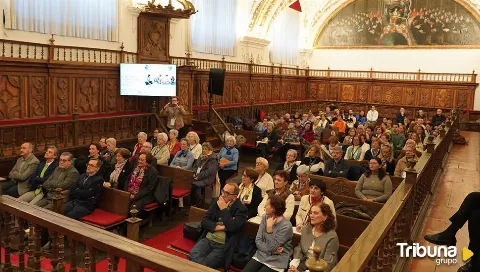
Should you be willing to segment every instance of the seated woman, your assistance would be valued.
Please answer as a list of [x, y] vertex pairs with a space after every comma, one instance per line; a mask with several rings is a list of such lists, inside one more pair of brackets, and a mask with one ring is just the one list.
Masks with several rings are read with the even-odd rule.
[[268, 122], [267, 124], [267, 128], [262, 134], [260, 137], [257, 142], [257, 146], [258, 150], [260, 150], [262, 158], [263, 157], [267, 157], [269, 150], [276, 145], [278, 140], [278, 136], [276, 130], [274, 130], [274, 126], [273, 122]]
[[415, 143], [415, 147], [417, 151], [423, 153], [424, 151], [424, 147], [423, 143], [417, 133], [413, 132], [414, 133], [410, 133], [410, 135], [409, 139], [413, 140]]
[[392, 147], [389, 145], [385, 145], [381, 147], [382, 157], [382, 163], [381, 167], [384, 168], [388, 175], [393, 176], [395, 171], [396, 163], [397, 162], [394, 158], [393, 151]]
[[112, 172], [110, 175], [109, 182], [104, 182], [104, 187], [111, 188], [117, 188], [121, 190], [125, 189], [124, 188], [124, 184], [129, 181], [128, 180], [133, 169], [131, 165], [129, 164], [128, 159], [131, 153], [128, 149], [124, 148], [118, 148], [115, 153], [116, 163]]
[[381, 143], [379, 139], [373, 139], [372, 142], [370, 150], [369, 150], [365, 153], [364, 160], [368, 160], [369, 161], [374, 158], [381, 158], [381, 148], [380, 150]]
[[329, 128], [330, 122], [324, 113], [320, 113], [320, 118], [316, 127], [314, 128], [315, 138], [318, 139], [321, 137], [321, 133], [327, 128]]
[[170, 158], [170, 154], [169, 149], [166, 144], [168, 139], [168, 137], [166, 133], [159, 133], [157, 136], [157, 142], [151, 153], [156, 158], [158, 166], [159, 165], [168, 165], [168, 162]]
[[173, 158], [180, 149], [180, 143], [177, 138], [179, 132], [176, 130], [173, 129], [169, 131], [169, 140], [167, 143], [168, 149], [169, 147], [170, 157]]
[[297, 179], [297, 175], [296, 171], [298, 166], [297, 167], [296, 161], [297, 155], [297, 151], [293, 149], [289, 149], [291, 150], [288, 150], [285, 163], [282, 165], [281, 163], [276, 169], [276, 171], [280, 170], [284, 170], [288, 172], [290, 176], [289, 180], [289, 184], [290, 183]]
[[337, 116], [337, 120], [334, 122], [332, 126], [337, 127], [339, 130], [339, 134], [341, 135], [345, 135], [346, 129], [346, 123], [342, 118], [341, 114], [338, 114]]
[[131, 158], [138, 156], [140, 153], [144, 143], [147, 141], [147, 134], [144, 132], [139, 132], [137, 136], [137, 144], [134, 146]]
[[216, 177], [218, 169], [218, 164], [216, 155], [213, 152], [213, 146], [208, 142], [202, 143], [202, 155], [196, 162], [193, 168], [195, 172], [193, 176], [193, 180], [192, 185], [190, 196], [190, 202], [192, 206], [197, 206], [197, 199], [205, 197], [201, 195], [201, 189], [211, 184], [216, 181]]
[[321, 155], [322, 160], [327, 161], [325, 160], [331, 159], [331, 151], [334, 147], [339, 146], [341, 146], [339, 140], [337, 136], [330, 136], [328, 140], [328, 144], [326, 145], [321, 145], [321, 147], [323, 150], [322, 154]]
[[314, 174], [323, 175], [323, 170], [325, 166], [324, 165], [321, 158], [321, 151], [319, 146], [317, 145], [311, 145], [307, 151], [306, 152], [307, 155], [302, 160], [300, 164], [308, 166], [310, 174]]
[[225, 146], [221, 149], [217, 157], [219, 166], [218, 175], [220, 180], [221, 188], [226, 184], [226, 180], [232, 177], [237, 171], [238, 164], [239, 158], [239, 151], [235, 148], [236, 140], [234, 136], [231, 135], [226, 138], [225, 142]]
[[262, 191], [258, 186], [254, 184], [254, 181], [258, 179], [258, 174], [254, 168], [248, 168], [244, 169], [242, 176], [241, 183], [239, 187], [240, 191], [238, 197], [243, 204], [247, 207], [248, 211], [248, 219], [252, 218], [256, 216], [258, 212], [257, 211], [259, 204], [263, 201], [262, 195]]
[[200, 140], [198, 135], [196, 132], [190, 131], [191, 132], [187, 133], [186, 139], [187, 139], [189, 147], [189, 151], [192, 153], [194, 160], [197, 160], [202, 153], [202, 147], [200, 144]]
[[334, 217], [336, 217], [335, 209], [333, 201], [326, 196], [325, 195], [327, 189], [325, 184], [322, 180], [318, 179], [310, 180], [309, 187], [309, 194], [302, 196], [298, 209], [296, 216], [296, 231], [301, 232], [303, 227], [308, 223], [308, 218], [310, 210], [313, 204], [320, 202], [329, 205], [332, 211]]
[[306, 260], [313, 258], [313, 248], [320, 247], [322, 251], [319, 257], [327, 263], [328, 267], [326, 271], [332, 271], [338, 261], [339, 239], [335, 231], [336, 225], [335, 216], [330, 205], [316, 201], [312, 206], [309, 212], [309, 217], [308, 224], [305, 224], [301, 232], [301, 238], [300, 243], [294, 250], [293, 259], [290, 263], [290, 267], [288, 272], [302, 272], [308, 270], [305, 264]]
[[354, 128], [350, 128], [348, 131], [348, 135], [344, 137], [343, 145], [346, 145], [351, 146], [353, 143], [353, 139], [357, 134], [356, 129]]
[[105, 160], [101, 154], [100, 155], [101, 145], [98, 143], [91, 143], [89, 146], [89, 156], [85, 157], [81, 157], [77, 159], [74, 166], [80, 174], [82, 174], [86, 172], [88, 162], [92, 159], [97, 159], [101, 161], [102, 165], [100, 169], [98, 170], [97, 175], [103, 176], [104, 180], [108, 179], [108, 176], [110, 172], [109, 166], [106, 162], [105, 164]]
[[364, 157], [365, 159], [365, 155], [368, 150], [370, 150], [370, 145], [367, 141], [367, 136], [364, 134], [360, 134], [359, 136], [361, 148], [363, 153], [364, 153]]
[[281, 196], [271, 195], [268, 200], [265, 206], [265, 215], [263, 215], [261, 221], [256, 237], [255, 242], [257, 250], [252, 259], [248, 262], [243, 271], [248, 272], [283, 271], [288, 268], [289, 260], [292, 253], [292, 243], [293, 231], [289, 220], [283, 216], [286, 209], [285, 201]]
[[187, 139], [183, 138], [180, 142], [181, 149], [180, 150], [174, 157], [171, 163], [170, 164], [171, 167], [175, 167], [180, 168], [187, 170], [192, 170], [193, 166], [194, 160], [193, 154], [190, 152]]
[[279, 155], [282, 162], [284, 162], [285, 161], [288, 150], [298, 148], [300, 145], [300, 140], [298, 135], [298, 131], [295, 128], [295, 127], [294, 123], [288, 123], [288, 128], [279, 141], [278, 141], [281, 145], [278, 150]]
[[142, 210], [145, 205], [150, 203], [154, 201], [154, 194], [158, 181], [158, 173], [155, 167], [152, 166], [153, 156], [149, 153], [141, 152], [138, 158], [137, 166], [132, 172], [130, 176], [128, 181], [124, 185], [124, 191], [130, 192], [130, 199], [131, 205], [135, 205], [138, 210]]
[[293, 195], [288, 188], [288, 173], [285, 171], [277, 171], [274, 175], [275, 183], [275, 188], [271, 190], [267, 191], [262, 201], [258, 207], [257, 212], [258, 212], [258, 216], [249, 220], [251, 222], [260, 223], [262, 217], [265, 213], [265, 209], [267, 201], [270, 196], [275, 195], [282, 197], [285, 201], [286, 205], [286, 209], [283, 215], [289, 221], [294, 212], [295, 200]]
[[262, 193], [262, 198], [267, 193], [265, 192], [274, 188], [274, 184], [272, 176], [267, 172], [269, 165], [268, 161], [264, 158], [260, 157], [256, 159], [256, 164], [255, 169], [259, 175], [257, 180], [255, 181], [255, 185], [256, 185], [261, 189]]
[[297, 175], [298, 179], [294, 181], [290, 187], [290, 191], [294, 194], [295, 200], [300, 200], [302, 196], [309, 194], [309, 187], [310, 179], [308, 175], [309, 173], [309, 167], [305, 165], [299, 165], [297, 169]]
[[367, 201], [385, 203], [392, 194], [392, 183], [389, 176], [387, 175], [385, 170], [381, 167], [382, 161], [378, 158], [372, 158], [369, 163], [369, 169], [362, 175], [358, 181], [355, 189], [355, 193], [358, 198]]
[[347, 160], [352, 160], [361, 161], [364, 159], [365, 153], [364, 153], [361, 145], [360, 144], [360, 138], [359, 136], [355, 136], [351, 139], [353, 140], [352, 145], [348, 147], [345, 153], [344, 159]]
[[312, 123], [309, 121], [307, 121], [304, 126], [304, 127], [299, 133], [300, 142], [304, 148], [308, 148], [314, 139], [314, 133], [312, 127]]

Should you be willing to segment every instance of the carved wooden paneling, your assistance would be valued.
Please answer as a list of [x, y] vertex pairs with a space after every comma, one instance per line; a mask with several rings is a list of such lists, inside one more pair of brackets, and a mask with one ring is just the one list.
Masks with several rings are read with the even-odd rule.
[[468, 89], [459, 89], [457, 90], [456, 101], [457, 101], [455, 106], [459, 108], [466, 108], [468, 107], [469, 91]]
[[78, 78], [77, 88], [78, 100], [77, 99], [78, 105], [79, 113], [95, 113], [99, 112], [100, 90], [100, 78]]
[[441, 89], [435, 89], [434, 92], [435, 94], [434, 99], [434, 103], [435, 107], [444, 108], [448, 108], [452, 107], [452, 100], [453, 96], [452, 94], [452, 90], [443, 88]]
[[338, 98], [339, 84], [337, 83], [331, 83], [330, 86], [328, 97], [329, 100], [337, 100]]
[[115, 112], [117, 107], [116, 101], [117, 103], [118, 85], [118, 79], [112, 78], [108, 78], [106, 82], [106, 101], [105, 99], [106, 107], [106, 111], [109, 112]]
[[141, 14], [138, 19], [138, 31], [139, 35], [138, 42], [138, 49], [140, 62], [146, 62], [150, 61], [157, 62], [167, 62], [169, 54], [169, 23], [168, 18], [163, 18], [153, 17], [143, 14]]
[[[70, 108], [70, 96], [71, 94], [69, 82], [69, 78], [64, 77], [60, 77], [55, 79], [55, 83], [56, 99], [55, 101], [56, 105], [55, 109], [56, 115], [60, 116], [69, 114]], [[119, 90], [115, 90], [116, 93]]]
[[16, 119], [20, 118], [21, 104], [20, 97], [21, 99], [20, 82], [20, 76], [0, 76], [0, 120], [12, 119]]
[[382, 101], [382, 90], [381, 92], [382, 87], [380, 86], [373, 86], [372, 91], [372, 100], [370, 100], [374, 103], [381, 103]]
[[192, 105], [190, 103], [190, 85], [189, 87], [190, 82], [187, 80], [179, 80], [177, 81], [178, 87], [178, 97], [180, 105], [182, 105], [186, 108], [184, 109], [190, 109]]
[[368, 96], [368, 92], [369, 86], [367, 85], [357, 85], [358, 101], [363, 102], [367, 102]]
[[275, 101], [276, 101], [280, 100], [281, 94], [281, 85], [280, 81], [276, 81], [274, 82], [273, 83], [272, 99]]
[[404, 97], [404, 104], [408, 106], [414, 106], [415, 104], [417, 94], [416, 89], [416, 87], [412, 87], [409, 86], [405, 87], [404, 88], [405, 92]]
[[430, 105], [431, 105], [431, 97], [432, 91], [430, 88], [422, 87], [420, 89], [420, 97], [418, 106], [427, 107]]
[[47, 90], [47, 80], [46, 76], [34, 76], [30, 78], [31, 92], [29, 97], [30, 101], [30, 112], [29, 117], [34, 118], [41, 118], [46, 116], [47, 100], [46, 102]]
[[354, 101], [355, 96], [354, 85], [348, 84], [342, 84], [341, 87], [341, 96], [340, 101]]
[[318, 99], [323, 100], [327, 99], [327, 84], [325, 83], [319, 83], [318, 86]]

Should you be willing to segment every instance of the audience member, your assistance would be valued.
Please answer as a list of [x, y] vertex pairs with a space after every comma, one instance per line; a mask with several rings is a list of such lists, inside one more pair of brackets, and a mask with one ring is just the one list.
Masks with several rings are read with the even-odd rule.
[[194, 170], [192, 186], [190, 196], [190, 201], [191, 205], [195, 206], [199, 206], [198, 203], [199, 203], [198, 199], [203, 199], [204, 197], [201, 193], [201, 188], [214, 184], [216, 181], [216, 177], [218, 169], [218, 165], [217, 158], [216, 154], [214, 154], [212, 145], [208, 142], [204, 142], [202, 145], [202, 154], [199, 158], [195, 163], [193, 168]]
[[381, 167], [383, 167], [387, 173], [388, 175], [393, 176], [394, 174], [395, 169], [396, 165], [396, 161], [394, 157], [393, 151], [390, 145], [385, 145], [381, 147], [382, 157], [382, 163]]
[[[152, 154], [152, 144], [149, 142], [144, 142], [143, 146], [142, 146], [140, 154], [130, 158], [129, 161], [131, 163], [133, 167], [132, 167], [133, 169], [137, 167], [139, 155], [143, 152], [143, 153]], [[153, 158], [151, 164], [156, 167], [157, 163], [157, 158], [152, 155]]]
[[110, 167], [108, 168], [112, 169], [112, 165], [113, 167], [116, 163], [116, 158], [115, 153], [117, 149], [116, 144], [116, 139], [112, 138], [108, 138], [106, 141], [106, 149], [102, 156], [106, 164], [107, 163]]
[[36, 195], [29, 203], [39, 206], [46, 209], [53, 210], [53, 200], [57, 194], [56, 190], [60, 189], [63, 191], [68, 189], [78, 180], [79, 176], [78, 172], [73, 165], [72, 161], [74, 156], [68, 152], [63, 152], [60, 156], [59, 162], [59, 166], [55, 169], [51, 176], [43, 183], [42, 188], [42, 192]]
[[451, 223], [444, 231], [438, 233], [425, 235], [424, 239], [430, 243], [436, 245], [455, 246], [457, 241], [455, 237], [457, 233], [465, 224], [468, 220], [468, 227], [469, 243], [468, 248], [473, 252], [473, 256], [457, 271], [471, 272], [480, 271], [480, 232], [479, 234], [480, 226], [480, 192], [471, 192], [464, 199], [460, 207], [453, 216], [449, 219]]
[[172, 161], [170, 164], [171, 167], [175, 167], [187, 170], [192, 170], [194, 159], [193, 155], [188, 146], [188, 142], [186, 138], [182, 138], [180, 142], [180, 147], [181, 147], [179, 152], [177, 152]]
[[404, 178], [406, 177], [405, 170], [407, 167], [407, 163], [409, 160], [414, 161], [418, 161], [418, 158], [415, 153], [415, 148], [411, 146], [406, 146], [405, 149], [405, 156], [398, 160], [398, 161], [395, 168], [394, 175], [400, 177]]
[[248, 210], [238, 198], [239, 190], [238, 186], [234, 183], [230, 183], [225, 185], [219, 198], [214, 198], [208, 210], [202, 219], [201, 226], [204, 231], [202, 236], [192, 249], [189, 256], [189, 260], [206, 266], [215, 269], [220, 268], [229, 269], [232, 260], [233, 250], [236, 248], [238, 241], [243, 234], [243, 228], [248, 215]]
[[170, 153], [169, 149], [166, 144], [168, 140], [168, 137], [166, 133], [158, 133], [156, 137], [156, 144], [152, 150], [151, 153], [156, 159], [157, 165], [168, 165], [168, 162], [170, 158]]
[[[38, 165], [35, 171], [32, 175], [29, 180], [29, 191], [20, 196], [19, 200], [27, 202], [34, 204], [43, 198], [42, 186], [47, 179], [52, 175], [54, 171], [59, 165], [57, 158], [58, 154], [58, 150], [55, 146], [50, 146], [45, 153], [44, 157], [46, 161], [39, 164]], [[32, 200], [37, 199], [34, 201]]]
[[143, 151], [139, 154], [137, 166], [133, 170], [127, 182], [124, 183], [123, 190], [130, 193], [130, 203], [133, 207], [134, 204], [138, 210], [142, 210], [145, 205], [153, 202], [155, 189], [158, 183], [158, 172], [156, 169], [155, 164], [151, 165], [154, 159], [153, 154]]
[[320, 202], [313, 203], [309, 213], [309, 218], [308, 222], [302, 230], [300, 243], [294, 250], [293, 259], [290, 263], [290, 267], [288, 272], [301, 272], [308, 271], [306, 265], [306, 261], [315, 257], [312, 248], [319, 247], [322, 249], [319, 257], [326, 262], [328, 266], [326, 270], [327, 272], [332, 271], [338, 261], [339, 239], [335, 230], [336, 226], [335, 214], [330, 205]]
[[268, 200], [265, 206], [265, 215], [262, 217], [260, 225], [258, 229], [255, 241], [257, 250], [252, 259], [248, 262], [243, 271], [253, 272], [276, 271], [283, 271], [288, 268], [289, 259], [292, 253], [292, 242], [293, 232], [289, 219], [284, 216], [286, 209], [285, 199], [279, 196], [271, 195]]
[[369, 169], [362, 175], [358, 181], [355, 189], [355, 193], [358, 198], [367, 201], [377, 202], [381, 203], [385, 203], [392, 194], [392, 183], [389, 177], [386, 172], [381, 166], [382, 161], [378, 158], [372, 158], [369, 163]]
[[354, 136], [352, 140], [353, 140], [353, 145], [349, 146], [346, 151], [344, 159], [347, 160], [353, 160], [362, 161], [364, 158], [365, 154], [362, 148], [362, 145], [360, 145], [360, 137], [358, 136]]
[[305, 165], [300, 165], [297, 169], [297, 175], [298, 179], [292, 182], [291, 186], [290, 187], [290, 191], [294, 194], [295, 200], [300, 200], [301, 197], [305, 195], [309, 194], [309, 189], [310, 179], [308, 175], [309, 173], [309, 167]]
[[418, 152], [422, 152], [424, 151], [424, 147], [423, 143], [417, 133], [413, 132], [411, 133], [410, 134], [410, 139], [414, 141], [415, 143], [415, 147]]
[[346, 131], [346, 124], [341, 115], [342, 114], [339, 114], [336, 121], [333, 123], [333, 127], [337, 127], [339, 130], [340, 135], [344, 135]]
[[356, 114], [356, 119], [360, 125], [366, 126], [365, 125], [367, 121], [367, 117], [366, 119], [365, 113], [362, 109], [357, 116]]
[[353, 136], [354, 138], [357, 134], [356, 129], [354, 128], [350, 128], [348, 131], [348, 135], [345, 136], [343, 143], [343, 145], [347, 145], [349, 146], [353, 144]]
[[274, 128], [274, 126], [272, 122], [268, 122], [267, 124], [267, 128], [262, 134], [260, 137], [259, 141], [257, 141], [258, 145], [257, 146], [260, 151], [262, 157], [267, 157], [269, 151], [277, 144], [278, 138], [277, 132]]
[[200, 143], [200, 139], [197, 133], [193, 131], [189, 131], [186, 137], [186, 138], [188, 142], [190, 152], [191, 152], [194, 158], [194, 160], [197, 160], [202, 153], [202, 147]]
[[272, 176], [267, 172], [269, 165], [268, 161], [264, 158], [260, 157], [256, 159], [256, 164], [255, 169], [259, 175], [257, 180], [255, 183], [262, 191], [262, 199], [266, 193], [266, 191], [270, 190], [274, 188], [274, 184]]
[[144, 132], [139, 132], [137, 136], [137, 140], [138, 140], [136, 145], [134, 146], [131, 158], [138, 157], [138, 156], [140, 153], [144, 143], [147, 141], [147, 134]]
[[92, 213], [98, 204], [101, 192], [103, 188], [103, 179], [101, 175], [97, 174], [101, 168], [103, 161], [101, 160], [92, 158], [88, 162], [86, 172], [80, 175], [77, 180], [70, 189], [68, 199], [70, 200], [65, 204], [64, 215], [73, 219], [79, 219]]
[[427, 119], [427, 116], [422, 109], [420, 109], [415, 117], [417, 118], [421, 118], [425, 120]]
[[115, 188], [123, 190], [125, 183], [129, 180], [131, 173], [133, 169], [132, 165], [128, 161], [128, 157], [129, 159], [131, 153], [128, 149], [124, 148], [120, 148], [115, 151], [116, 162], [110, 175], [109, 181], [104, 183], [104, 186], [110, 188]]
[[349, 110], [348, 113], [348, 115], [344, 117], [344, 121], [346, 122], [348, 130], [349, 129], [354, 128], [357, 122], [357, 120], [353, 113], [353, 110]]
[[326, 196], [325, 195], [327, 189], [325, 184], [322, 180], [318, 179], [310, 180], [309, 187], [309, 194], [302, 196], [295, 219], [296, 223], [296, 231], [301, 232], [303, 227], [308, 223], [308, 219], [310, 211], [312, 205], [319, 202], [324, 203], [330, 206], [332, 212], [334, 217], [336, 217], [335, 209], [333, 201]]
[[154, 129], [152, 138], [150, 138], [149, 142], [151, 142], [153, 147], [154, 147], [154, 149], [157, 144], [159, 132], [159, 129], [157, 128], [155, 129]]
[[403, 124], [406, 117], [405, 109], [402, 107], [396, 115], [396, 120], [397, 124]]
[[331, 159], [332, 155], [331, 156], [331, 151], [336, 147], [341, 147], [341, 145], [337, 136], [331, 135], [328, 140], [328, 145], [322, 145], [321, 148], [322, 148], [324, 152], [321, 153], [321, 155], [324, 161]]
[[434, 126], [435, 127], [439, 126], [440, 125], [446, 121], [446, 119], [445, 115], [442, 114], [442, 110], [441, 109], [437, 109], [436, 113], [437, 114], [433, 116], [431, 122]]
[[239, 151], [235, 148], [236, 140], [234, 136], [231, 135], [225, 138], [225, 145], [220, 151], [217, 157], [218, 161], [218, 168], [219, 166], [218, 174], [222, 188], [226, 184], [226, 180], [230, 179], [235, 173], [236, 175], [239, 162]]
[[262, 216], [265, 214], [265, 210], [268, 198], [273, 195], [280, 196], [286, 203], [286, 210], [283, 215], [288, 221], [293, 216], [294, 210], [295, 200], [293, 195], [288, 188], [288, 173], [285, 171], [276, 171], [274, 177], [275, 189], [267, 191], [261, 203], [258, 207], [258, 216], [249, 220], [250, 221], [256, 223], [260, 223]]
[[309, 173], [321, 175], [323, 175], [324, 165], [321, 158], [321, 150], [319, 146], [315, 144], [313, 144], [307, 149], [306, 154], [307, 154], [301, 162], [300, 165], [305, 165], [308, 167]]
[[180, 143], [177, 138], [178, 136], [178, 131], [174, 129], [173, 129], [169, 131], [169, 140], [167, 143], [170, 153], [170, 157], [173, 158], [180, 149]]
[[370, 161], [371, 159], [379, 157], [380, 159], [381, 157], [381, 150], [380, 148], [381, 144], [380, 140], [376, 139], [371, 142], [371, 149], [366, 152], [364, 158], [364, 160]]
[[405, 143], [405, 135], [402, 133], [400, 133], [398, 124], [394, 124], [392, 128], [391, 142], [393, 146], [394, 153], [397, 154], [398, 150], [401, 150], [403, 147]]
[[289, 174], [289, 183], [291, 183], [295, 180], [297, 179], [297, 175], [296, 171], [298, 166], [296, 162], [297, 156], [297, 151], [293, 149], [289, 149], [287, 153], [286, 160], [283, 164], [278, 165], [278, 166], [275, 171], [282, 170], [287, 171]]
[[293, 149], [297, 149], [300, 145], [300, 140], [298, 132], [295, 128], [294, 124], [292, 123], [291, 122], [288, 126], [288, 130], [283, 134], [282, 138], [278, 141], [281, 145], [278, 150], [279, 155], [282, 162], [284, 162], [286, 159], [287, 154], [288, 150]]
[[100, 155], [102, 156], [108, 152], [107, 147], [106, 139], [107, 139], [106, 137], [102, 137], [100, 138], [98, 143], [99, 143], [101, 148], [100, 149]]
[[379, 115], [377, 110], [376, 110], [375, 106], [371, 106], [371, 108], [367, 113], [367, 114], [366, 118], [369, 125], [370, 126], [375, 127], [378, 119], [378, 115]]
[[20, 150], [20, 154], [22, 156], [18, 158], [15, 165], [9, 173], [7, 181], [1, 183], [1, 194], [8, 195], [14, 197], [18, 197], [29, 191], [30, 184], [29, 180], [39, 164], [40, 163], [33, 153], [33, 146], [30, 142], [26, 142], [21, 145]]
[[342, 177], [347, 178], [349, 169], [350, 168], [348, 164], [342, 155], [343, 151], [341, 147], [336, 147], [332, 150], [331, 155], [332, 153], [332, 159], [327, 160], [325, 164], [325, 168], [324, 175], [328, 177]]
[[248, 211], [248, 215], [247, 219], [253, 218], [253, 217], [257, 216], [258, 211], [258, 207], [263, 200], [262, 196], [262, 192], [260, 188], [253, 183], [258, 179], [258, 172], [253, 168], [247, 168], [243, 171], [242, 176], [241, 183], [239, 187], [240, 191], [239, 196], [240, 201], [246, 206]]

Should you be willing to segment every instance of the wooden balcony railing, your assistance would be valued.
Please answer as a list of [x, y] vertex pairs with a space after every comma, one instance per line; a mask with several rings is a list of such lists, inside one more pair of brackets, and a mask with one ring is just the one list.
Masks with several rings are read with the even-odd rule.
[[[170, 272], [175, 271], [190, 272], [217, 271], [141, 244], [123, 237], [66, 217], [56, 213], [18, 200], [9, 196], [0, 196], [0, 240], [2, 245], [1, 260], [0, 258], [1, 271], [43, 271], [41, 265], [44, 254], [41, 249], [41, 234], [49, 232], [52, 243], [52, 251], [50, 255], [50, 262], [52, 266], [52, 271], [65, 271], [67, 263], [70, 267], [69, 271], [77, 271], [77, 268], [82, 268], [86, 271], [96, 271], [96, 265], [98, 260], [98, 252], [104, 252], [108, 257], [108, 271], [119, 271], [119, 264], [121, 259], [126, 261], [125, 271], [130, 272], [144, 271], [145, 268], [154, 271]], [[29, 232], [27, 242], [25, 238], [25, 231], [23, 227], [28, 225]], [[17, 254], [19, 263], [14, 263], [11, 254]]]
[[323, 70], [303, 69], [298, 67], [260, 65], [252, 63], [248, 63], [228, 62], [224, 60], [214, 60], [185, 57], [180, 57], [170, 56], [171, 63], [180, 66], [193, 66], [200, 70], [208, 70], [212, 68], [224, 68], [230, 72], [238, 72], [254, 74], [276, 75], [285, 76], [295, 76], [329, 78], [371, 79], [382, 80], [393, 80], [443, 82], [467, 82], [476, 83], [476, 77], [475, 70], [472, 74], [450, 73], [425, 73], [420, 71], [416, 72], [389, 72], [375, 71], [372, 69], [368, 71], [338, 70], [330, 70], [332, 69]]
[[31, 142], [35, 147], [35, 151], [43, 150], [50, 145], [54, 145], [60, 148], [74, 147], [88, 144], [93, 141], [97, 141], [102, 137], [110, 137], [114, 138], [118, 141], [136, 138], [139, 131], [152, 131], [157, 122], [153, 113], [138, 114], [89, 118], [75, 114], [68, 120], [51, 122], [51, 121], [38, 122], [26, 124], [4, 125], [0, 126], [0, 157], [15, 155], [15, 153], [23, 142]]
[[55, 40], [52, 37], [49, 44], [34, 43], [8, 40], [0, 39], [0, 47], [2, 51], [0, 60], [13, 60], [33, 62], [60, 63], [88, 64], [107, 65], [113, 65], [117, 66], [121, 63], [137, 63], [137, 54], [132, 52], [123, 51], [123, 45], [117, 50], [113, 50], [92, 48], [54, 45]]
[[422, 227], [424, 217], [439, 178], [447, 158], [446, 154], [451, 147], [453, 134], [458, 125], [458, 115], [454, 114], [453, 123], [448, 122], [440, 136], [432, 142], [427, 144], [427, 150], [421, 157], [413, 168], [407, 170], [407, 176], [394, 192], [387, 202], [366, 229], [342, 258], [333, 271], [403, 271], [407, 264], [409, 258], [400, 258], [397, 243], [406, 243], [410, 244], [417, 239]]

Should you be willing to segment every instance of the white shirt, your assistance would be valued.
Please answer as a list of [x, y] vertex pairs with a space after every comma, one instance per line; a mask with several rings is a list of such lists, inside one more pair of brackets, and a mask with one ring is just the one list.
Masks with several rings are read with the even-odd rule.
[[197, 160], [202, 153], [202, 146], [199, 144], [195, 144], [197, 145], [189, 146], [190, 153], [191, 151], [192, 153], [195, 161], [196, 160]]
[[[288, 221], [289, 221], [293, 214], [294, 210], [295, 202], [294, 196], [295, 195], [291, 194], [286, 198], [286, 210], [283, 215], [284, 218]], [[257, 210], [258, 214], [257, 216], [250, 219], [249, 221], [255, 223], [260, 224], [262, 218], [265, 213], [265, 207], [267, 203], [268, 199], [268, 195], [266, 194], [263, 198], [262, 202], [259, 205]]]
[[262, 193], [262, 197], [264, 197], [266, 193], [267, 189], [268, 190], [274, 189], [274, 184], [272, 176], [266, 172], [254, 183], [261, 189]]
[[378, 118], [378, 111], [374, 110], [375, 111], [369, 110], [366, 117], [367, 119], [367, 121], [372, 122], [376, 122]]
[[[310, 196], [311, 195], [306, 195], [302, 196], [296, 216], [296, 225], [302, 225], [302, 227], [305, 223], [305, 220], [307, 217], [311, 207]], [[333, 216], [336, 218], [336, 214], [334, 204], [332, 200], [325, 196], [324, 195], [323, 203], [327, 204], [331, 208]]]

